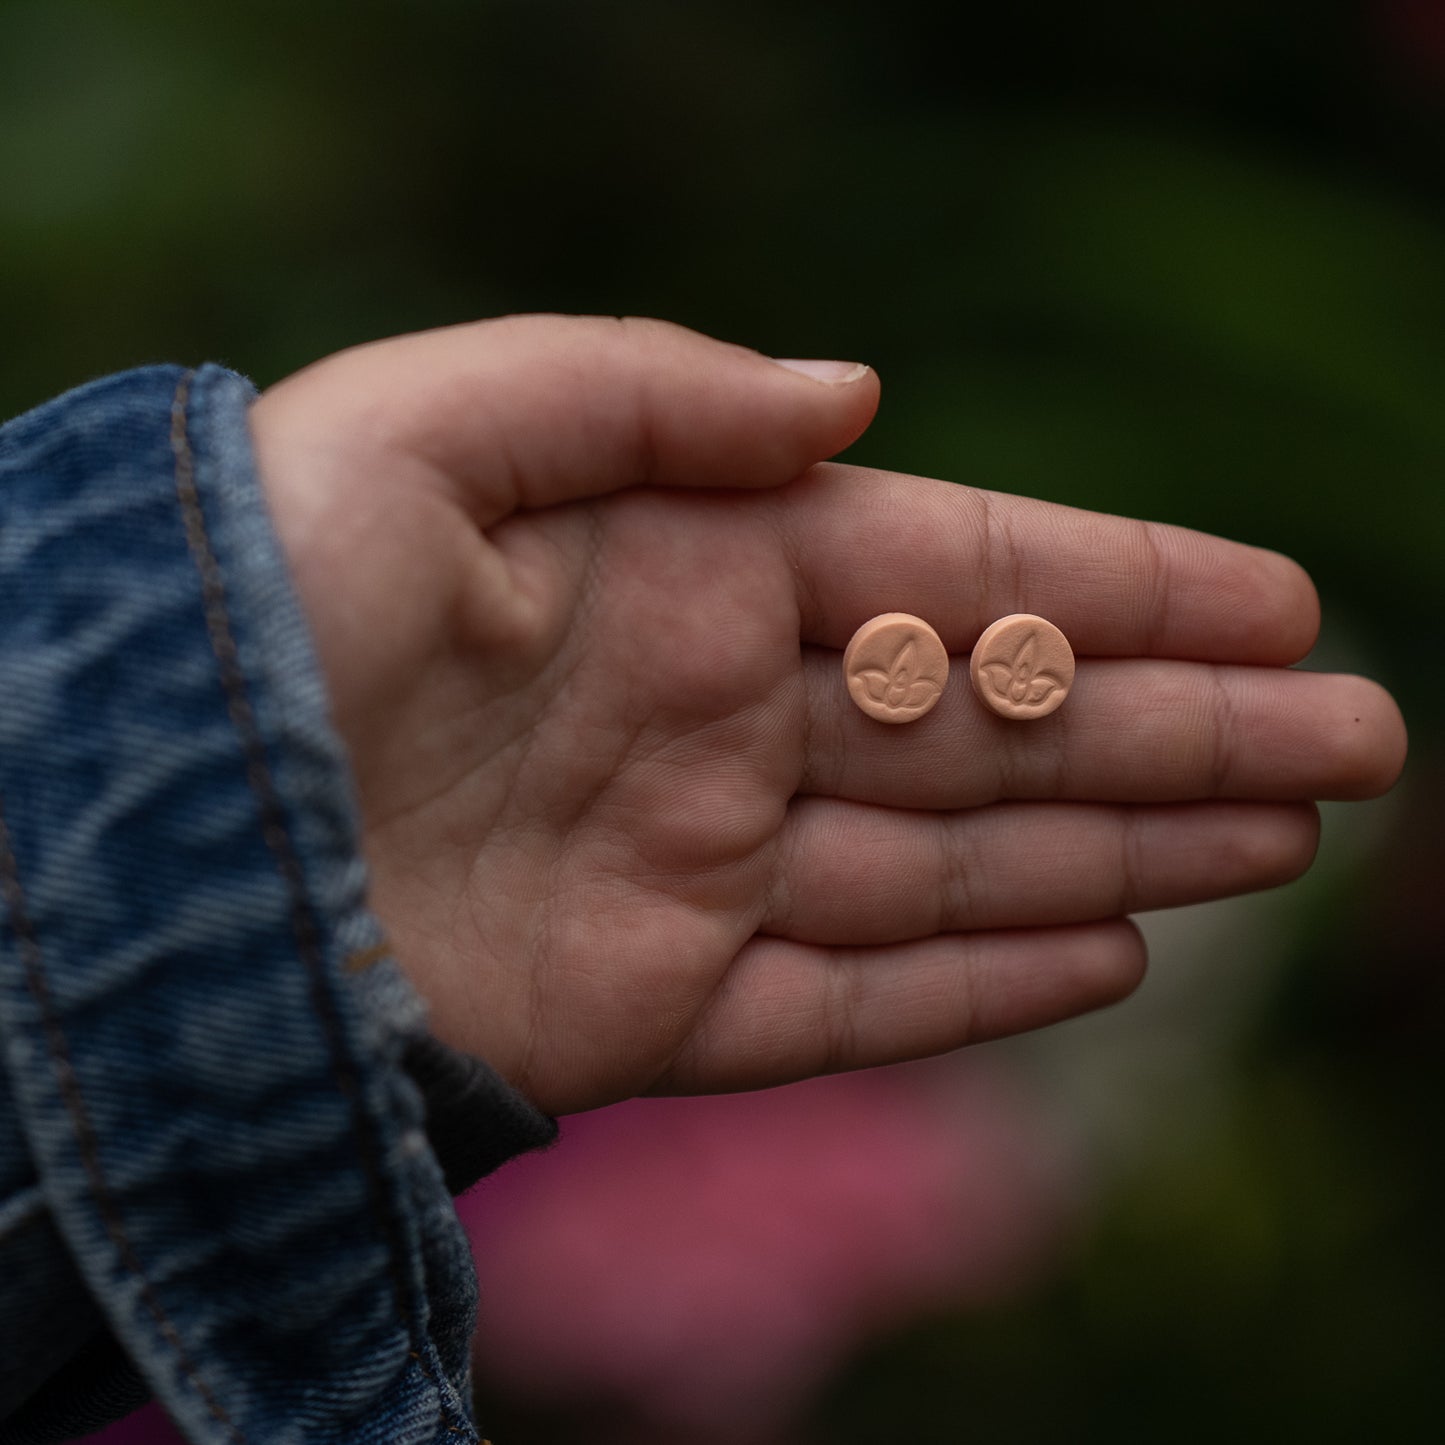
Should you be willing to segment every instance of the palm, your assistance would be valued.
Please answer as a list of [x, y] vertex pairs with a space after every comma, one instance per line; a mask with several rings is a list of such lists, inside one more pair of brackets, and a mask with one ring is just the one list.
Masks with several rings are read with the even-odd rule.
[[[1370, 683], [1285, 670], [1312, 642], [1316, 612], [1307, 578], [1279, 557], [1213, 539], [910, 478], [807, 464], [847, 443], [871, 413], [872, 395], [831, 390], [687, 333], [544, 319], [407, 339], [343, 356], [270, 392], [253, 413], [259, 460], [316, 637], [358, 782], [376, 906], [443, 1039], [482, 1055], [545, 1109], [563, 1113], [651, 1089], [739, 1088], [932, 1052], [1065, 1016], [1123, 996], [1141, 976], [1143, 951], [1124, 914], [1283, 882], [1309, 864], [1318, 824], [1308, 798], [1365, 796], [1390, 785], [1404, 739], [1394, 704]], [[901, 729], [872, 722], [848, 702], [837, 660], [850, 632], [870, 614], [898, 609], [927, 617], [960, 655], [994, 616], [1038, 610], [1064, 628], [1081, 660], [1066, 707], [1036, 723], [1006, 723], [975, 704], [960, 666], [935, 711]], [[571, 361], [578, 339], [624, 369], [619, 383]]]
[[[525, 631], [508, 619], [453, 658], [451, 676], [431, 676], [428, 733], [448, 741], [429, 755], [410, 750], [411, 767], [362, 776], [378, 909], [391, 923], [400, 953], [441, 981], [440, 1024], [540, 1098], [574, 1107], [663, 1085], [722, 979], [767, 912], [779, 832], [800, 777], [804, 716], [797, 612], [785, 557], [758, 515], [742, 523], [725, 500], [652, 490], [512, 520], [478, 545], [496, 549], [537, 588]], [[466, 679], [510, 678], [504, 696], [470, 690]], [[453, 699], [454, 716], [441, 716], [442, 699]]]

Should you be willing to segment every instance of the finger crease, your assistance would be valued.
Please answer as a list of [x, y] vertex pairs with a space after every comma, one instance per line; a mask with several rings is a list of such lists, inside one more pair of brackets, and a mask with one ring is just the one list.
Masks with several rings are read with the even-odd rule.
[[1211, 675], [1215, 692], [1214, 726], [1212, 733], [1211, 781], [1211, 796], [1220, 797], [1226, 796], [1226, 787], [1234, 772], [1235, 735], [1237, 728], [1237, 710], [1234, 698], [1220, 670], [1212, 669]]
[[938, 829], [940, 858], [939, 869], [942, 880], [936, 917], [935, 932], [947, 932], [980, 915], [975, 911], [973, 857], [953, 826], [947, 820], [939, 819], [935, 825]]
[[854, 1066], [851, 1061], [857, 1058], [855, 1011], [859, 988], [855, 955], [842, 949], [828, 949], [826, 953], [826, 967], [828, 974], [824, 1064], [822, 1073], [837, 1073]]
[[1170, 634], [1170, 618], [1171, 598], [1169, 586], [1169, 572], [1158, 524], [1143, 520], [1140, 524], [1146, 556], [1144, 565], [1148, 580], [1149, 604], [1149, 615], [1145, 620], [1144, 629], [1149, 655], [1163, 656], [1166, 642]]
[[1010, 578], [1010, 584], [1007, 593], [1007, 606], [1012, 611], [1016, 605], [1021, 579], [1020, 566], [1010, 525], [999, 512], [987, 490], [975, 491], [982, 510], [985, 537], [986, 583], [989, 594], [990, 610], [996, 610], [1005, 605], [1002, 595], [1005, 591], [1000, 585], [999, 562], [1006, 561]]
[[772, 933], [783, 936], [791, 936], [794, 925], [795, 907], [791, 884], [791, 876], [796, 853], [795, 840], [797, 824], [795, 805], [789, 804], [787, 817], [778, 837], [773, 865], [768, 874], [761, 913], [763, 923]]

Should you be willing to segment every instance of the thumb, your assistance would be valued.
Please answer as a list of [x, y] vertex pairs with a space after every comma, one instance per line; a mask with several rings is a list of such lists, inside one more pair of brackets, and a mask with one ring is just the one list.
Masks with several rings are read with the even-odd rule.
[[877, 375], [861, 364], [777, 361], [669, 323], [642, 319], [533, 315], [487, 320], [375, 343], [329, 359], [333, 380], [367, 402], [365, 425], [372, 442], [424, 460], [462, 489], [465, 507], [483, 527], [518, 509], [538, 508], [636, 485], [700, 487], [768, 487], [782, 484], [852, 443], [870, 423], [878, 402]]

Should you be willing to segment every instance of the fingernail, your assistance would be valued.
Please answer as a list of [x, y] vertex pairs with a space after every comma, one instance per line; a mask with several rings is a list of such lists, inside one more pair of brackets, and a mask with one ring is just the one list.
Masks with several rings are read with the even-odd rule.
[[781, 366], [819, 381], [832, 384], [847, 383], [861, 379], [870, 369], [866, 364], [853, 362], [826, 360], [772, 358]]

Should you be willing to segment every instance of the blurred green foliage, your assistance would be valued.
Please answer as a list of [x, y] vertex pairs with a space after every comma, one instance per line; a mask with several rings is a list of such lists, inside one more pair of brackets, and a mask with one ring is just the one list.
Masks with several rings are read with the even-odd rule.
[[266, 383], [330, 350], [392, 332], [523, 308], [658, 313], [779, 354], [860, 356], [883, 374], [885, 407], [855, 459], [1203, 527], [1287, 550], [1307, 563], [1363, 662], [1404, 700], [1416, 757], [1383, 854], [1346, 889], [1314, 894], [1288, 981], [1238, 1061], [1233, 1110], [1216, 1135], [1132, 1181], [1066, 1276], [1038, 1298], [991, 1316], [936, 1322], [882, 1347], [840, 1385], [824, 1421], [829, 1440], [1434, 1438], [1445, 1322], [1440, 1298], [1442, 949], [1439, 886], [1440, 561], [1445, 537], [1445, 223], [1441, 208], [1445, 43], [1428, 7], [1403, 1], [1201, 0], [1175, 5], [1047, 0], [984, 7], [897, 1], [410, 0], [215, 7], [156, 0], [0, 0], [0, 414], [8, 415], [95, 374], [152, 360], [222, 360]]

